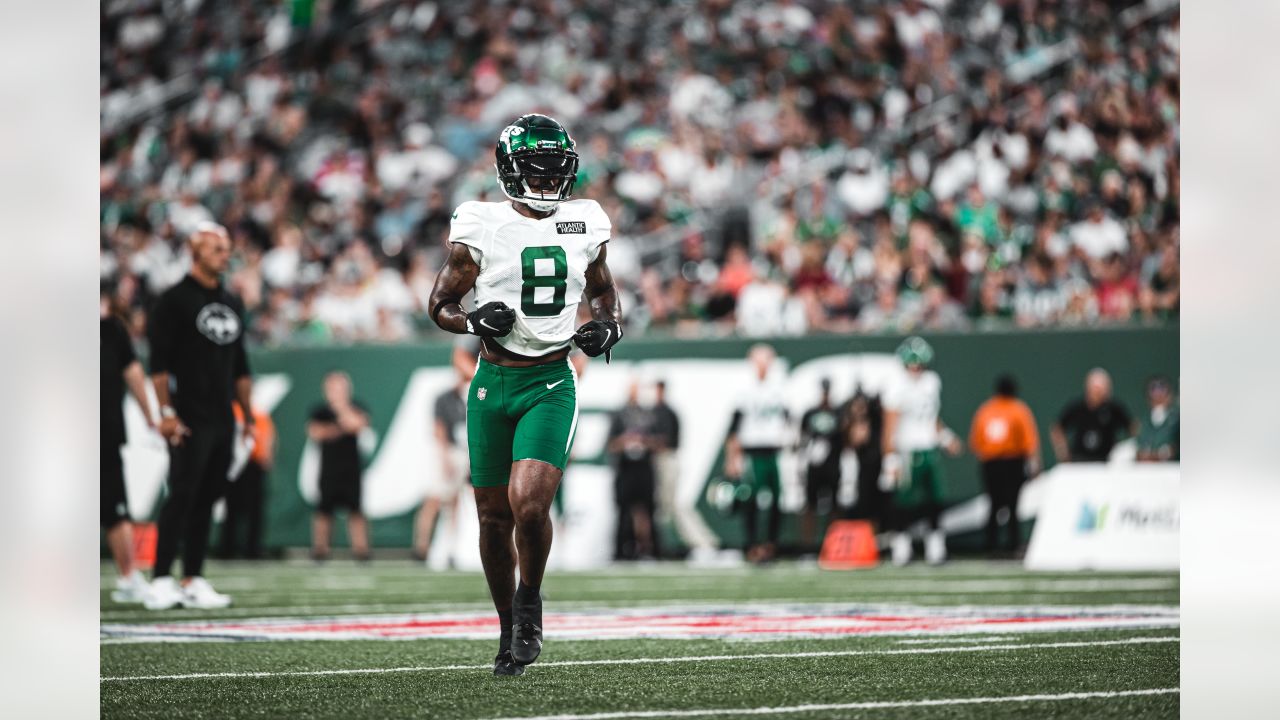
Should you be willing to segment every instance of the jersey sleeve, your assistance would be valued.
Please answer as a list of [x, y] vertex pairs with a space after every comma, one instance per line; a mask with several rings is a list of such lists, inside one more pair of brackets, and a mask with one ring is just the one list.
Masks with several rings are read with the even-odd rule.
[[592, 206], [589, 211], [587, 224], [589, 232], [588, 243], [588, 260], [594, 262], [599, 255], [600, 248], [611, 239], [612, 225], [608, 216], [598, 202], [592, 201]]
[[886, 384], [882, 392], [881, 399], [883, 410], [897, 412], [901, 410], [903, 387], [901, 380], [897, 377], [892, 377]]
[[450, 243], [459, 243], [467, 246], [471, 251], [472, 258], [483, 268], [483, 262], [486, 249], [484, 245], [485, 236], [479, 203], [474, 201], [461, 203], [452, 215], [449, 238]]

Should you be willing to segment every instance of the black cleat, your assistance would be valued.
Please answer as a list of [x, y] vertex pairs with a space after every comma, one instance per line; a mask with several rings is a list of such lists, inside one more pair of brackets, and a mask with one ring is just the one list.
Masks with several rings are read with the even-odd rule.
[[520, 666], [532, 664], [539, 657], [542, 646], [542, 631], [540, 626], [532, 622], [514, 624], [512, 642], [511, 656]]
[[494, 673], [495, 676], [518, 676], [524, 674], [524, 666], [515, 662], [510, 651], [508, 650], [499, 653], [495, 658]]

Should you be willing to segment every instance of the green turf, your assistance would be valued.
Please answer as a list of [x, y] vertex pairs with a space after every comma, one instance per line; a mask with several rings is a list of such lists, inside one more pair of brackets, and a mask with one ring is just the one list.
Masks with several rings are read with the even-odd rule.
[[[716, 640], [549, 641], [542, 658], [521, 678], [493, 679], [488, 670], [497, 641], [441, 640], [103, 644], [101, 652], [103, 717], [499, 718], [564, 713], [751, 708], [1177, 688], [1179, 683], [1178, 642], [1150, 642], [1082, 647], [974, 649], [993, 645], [1033, 645], [1178, 637], [1177, 628], [971, 635], [972, 640], [941, 637], [850, 637], [749, 642]], [[1013, 564], [960, 562], [938, 569], [920, 567], [831, 574], [806, 565], [696, 571], [673, 565], [627, 568], [591, 573], [551, 573], [545, 585], [549, 609], [561, 608], [753, 601], [909, 603], [923, 605], [1057, 605], [1132, 604], [1177, 606], [1178, 578], [1169, 574], [1028, 573]], [[236, 597], [236, 607], [222, 611], [149, 613], [103, 599], [103, 622], [359, 614], [484, 608], [487, 598], [482, 576], [470, 573], [429, 574], [415, 565], [387, 562], [361, 567], [336, 562], [320, 569], [308, 564], [213, 564], [210, 580]], [[1176, 717], [1179, 697], [1175, 694], [1078, 700], [795, 712], [761, 717], [987, 718], [992, 717], [1106, 718]], [[555, 665], [566, 661], [844, 651], [869, 653], [831, 657], [756, 658], [619, 665]], [[475, 669], [425, 670], [348, 674], [146, 680], [115, 680], [146, 675], [425, 668], [447, 665], [482, 666]], [[947, 648], [949, 652], [898, 654], [904, 649]]]

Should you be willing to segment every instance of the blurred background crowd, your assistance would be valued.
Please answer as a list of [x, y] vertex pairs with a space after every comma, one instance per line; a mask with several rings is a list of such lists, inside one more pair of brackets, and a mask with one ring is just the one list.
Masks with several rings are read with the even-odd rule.
[[1179, 308], [1179, 16], [1176, 4], [1122, 0], [669, 1], [618, 5], [604, 0], [452, 3], [385, 0], [105, 0], [101, 5], [101, 270], [104, 287], [141, 336], [150, 300], [187, 271], [186, 236], [201, 220], [227, 224], [236, 245], [230, 284], [248, 306], [252, 340], [265, 345], [401, 341], [436, 333], [424, 311], [455, 206], [466, 199], [500, 200], [491, 154], [500, 129], [520, 114], [545, 111], [570, 127], [583, 160], [576, 196], [597, 199], [614, 221], [610, 260], [631, 330], [695, 335], [771, 335], [1079, 325], [1177, 320]]

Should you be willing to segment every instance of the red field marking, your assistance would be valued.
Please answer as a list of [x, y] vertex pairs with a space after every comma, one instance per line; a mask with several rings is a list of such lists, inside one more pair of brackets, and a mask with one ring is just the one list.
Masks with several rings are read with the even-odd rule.
[[[661, 638], [773, 638], [1017, 632], [1029, 631], [1178, 626], [1178, 609], [1157, 607], [1073, 608], [989, 608], [897, 607], [887, 613], [885, 608], [866, 606], [743, 605], [722, 607], [621, 609], [547, 614], [543, 622], [548, 639], [597, 640], [640, 637]], [[403, 614], [357, 617], [292, 618], [102, 625], [102, 636], [180, 640], [443, 639], [490, 639], [498, 632], [497, 619], [491, 612]]]

